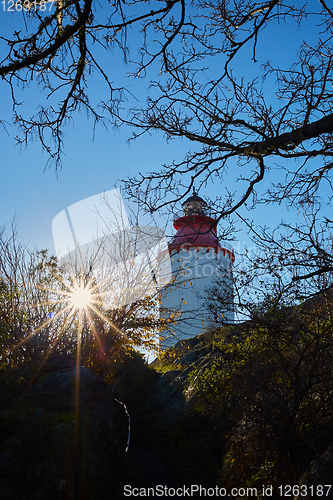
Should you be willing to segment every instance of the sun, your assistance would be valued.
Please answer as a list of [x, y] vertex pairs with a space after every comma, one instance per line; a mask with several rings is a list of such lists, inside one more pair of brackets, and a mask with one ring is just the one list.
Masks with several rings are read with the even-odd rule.
[[91, 305], [93, 301], [93, 297], [91, 288], [82, 284], [76, 284], [72, 289], [69, 294], [69, 303], [72, 308], [77, 309], [82, 309], [86, 310]]

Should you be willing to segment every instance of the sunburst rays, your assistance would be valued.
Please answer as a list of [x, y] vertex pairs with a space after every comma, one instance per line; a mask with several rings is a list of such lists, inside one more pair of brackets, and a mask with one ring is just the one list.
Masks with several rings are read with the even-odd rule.
[[89, 279], [82, 275], [78, 278], [71, 274], [65, 278], [61, 277], [58, 273], [53, 273], [53, 281], [52, 286], [45, 286], [39, 285], [37, 288], [43, 296], [42, 300], [34, 301], [30, 309], [44, 308], [44, 319], [27, 329], [25, 337], [15, 345], [14, 351], [19, 349], [23, 344], [27, 343], [34, 337], [48, 330], [49, 336], [48, 348], [44, 355], [39, 367], [39, 371], [49, 357], [58, 347], [61, 341], [71, 343], [75, 337], [77, 345], [76, 352], [76, 365], [81, 365], [81, 346], [83, 329], [87, 330], [96, 340], [102, 349], [100, 334], [95, 324], [97, 320], [106, 324], [119, 334], [122, 332], [117, 327], [107, 316], [107, 310], [110, 306], [110, 280], [105, 278], [100, 280], [95, 276]]

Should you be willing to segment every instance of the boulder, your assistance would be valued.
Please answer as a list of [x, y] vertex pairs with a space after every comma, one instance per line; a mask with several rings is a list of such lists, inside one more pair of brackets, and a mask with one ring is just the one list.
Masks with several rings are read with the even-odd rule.
[[108, 498], [119, 467], [119, 455], [123, 450], [126, 440], [119, 431], [124, 418], [115, 405], [112, 388], [87, 368], [79, 367], [41, 374], [15, 404], [0, 414], [0, 499], [5, 500], [88, 500]]
[[300, 487], [300, 494], [294, 497], [294, 500], [312, 500], [324, 498], [328, 500], [333, 500], [333, 443], [323, 454], [313, 461], [311, 463], [303, 473], [298, 482], [299, 486], [304, 486], [303, 490]]

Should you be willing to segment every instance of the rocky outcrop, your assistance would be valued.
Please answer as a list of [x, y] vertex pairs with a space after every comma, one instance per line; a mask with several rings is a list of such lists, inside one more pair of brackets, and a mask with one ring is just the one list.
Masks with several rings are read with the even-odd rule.
[[153, 364], [156, 369], [160, 370], [167, 366], [168, 369], [163, 372], [157, 386], [157, 393], [156, 397], [164, 409], [163, 416], [167, 422], [172, 422], [177, 420], [187, 410], [193, 408], [196, 402], [197, 394], [189, 377], [195, 369], [199, 375], [203, 370], [209, 367], [216, 358], [220, 357], [220, 353], [212, 347], [212, 345], [204, 335], [199, 336], [180, 341], [164, 355], [163, 360], [156, 360]]
[[86, 500], [110, 498], [110, 491], [119, 463], [119, 456], [126, 442], [122, 442], [121, 419], [114, 401], [111, 387], [96, 376], [91, 370], [82, 367], [78, 369], [70, 368], [41, 375], [17, 401], [0, 414], [0, 499], [5, 500], [70, 500], [75, 499]]
[[333, 443], [322, 455], [313, 461], [301, 476], [298, 483], [300, 486], [300, 494], [294, 497], [294, 500], [299, 500], [303, 499], [310, 500], [325, 498], [328, 500], [333, 500]]

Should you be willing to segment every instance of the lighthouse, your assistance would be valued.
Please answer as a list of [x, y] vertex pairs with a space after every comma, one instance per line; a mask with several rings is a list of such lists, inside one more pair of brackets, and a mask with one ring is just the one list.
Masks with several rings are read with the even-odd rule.
[[222, 289], [219, 291], [220, 303], [219, 315], [225, 324], [234, 322], [232, 265], [235, 259], [233, 248], [228, 244], [219, 242], [217, 236], [217, 218], [212, 215], [206, 202], [193, 189], [193, 194], [182, 205], [182, 212], [175, 215], [173, 225], [177, 232], [169, 245], [169, 250], [172, 272], [172, 283], [167, 286], [162, 296], [163, 315], [170, 314], [177, 320], [172, 327], [173, 333], [163, 340], [166, 347], [170, 347], [179, 340], [184, 340], [202, 333], [203, 329], [212, 325], [216, 319], [210, 315], [208, 305], [210, 298], [210, 289], [217, 279]]

